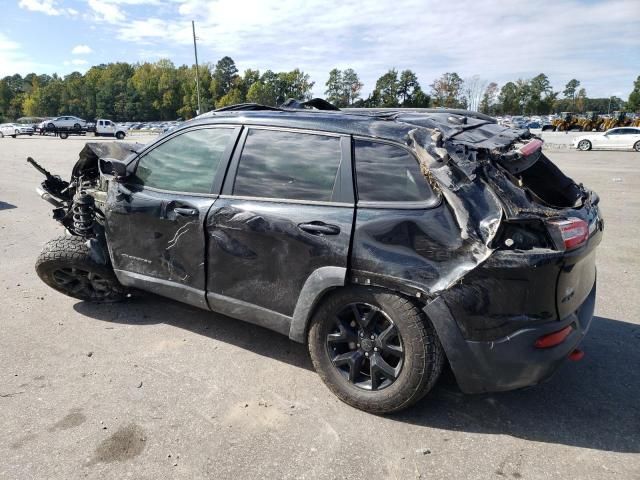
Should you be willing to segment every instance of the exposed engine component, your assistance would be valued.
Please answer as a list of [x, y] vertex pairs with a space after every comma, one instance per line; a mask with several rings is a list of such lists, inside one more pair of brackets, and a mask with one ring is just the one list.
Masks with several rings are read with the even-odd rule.
[[90, 195], [84, 192], [80, 192], [75, 195], [72, 209], [73, 215], [73, 228], [77, 234], [86, 237], [90, 237], [94, 236], [94, 230], [93, 230], [95, 219], [94, 198]]

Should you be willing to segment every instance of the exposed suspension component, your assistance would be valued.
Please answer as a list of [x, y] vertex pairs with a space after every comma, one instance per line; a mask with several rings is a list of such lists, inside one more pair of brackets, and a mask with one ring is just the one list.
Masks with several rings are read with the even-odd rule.
[[94, 199], [93, 197], [83, 192], [80, 192], [75, 195], [72, 209], [73, 215], [73, 228], [77, 234], [86, 237], [90, 237], [94, 236], [94, 229], [93, 229], [95, 220]]

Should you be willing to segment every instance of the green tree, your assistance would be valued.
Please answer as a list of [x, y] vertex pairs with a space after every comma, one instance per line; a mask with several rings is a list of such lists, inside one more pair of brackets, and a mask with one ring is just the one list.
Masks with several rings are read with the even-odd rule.
[[397, 91], [397, 95], [400, 99], [403, 106], [408, 106], [412, 104], [413, 99], [416, 89], [420, 90], [420, 85], [416, 74], [410, 70], [403, 70], [400, 74]]
[[517, 85], [513, 82], [508, 82], [501, 88], [499, 96], [500, 107], [501, 113], [506, 114], [514, 114], [519, 112], [519, 93]]
[[494, 82], [490, 82], [487, 86], [484, 91], [480, 104], [480, 112], [486, 114], [495, 114], [495, 104], [497, 100], [498, 92], [498, 84]]
[[573, 109], [575, 107], [575, 103], [577, 90], [580, 85], [580, 81], [576, 79], [572, 79], [565, 85], [565, 89], [563, 92], [564, 97], [572, 100]]
[[342, 71], [342, 80], [343, 96], [346, 102], [346, 106], [353, 105], [360, 97], [363, 84], [360, 80], [358, 75], [353, 69], [349, 68]]
[[325, 85], [327, 88], [325, 91], [326, 100], [338, 107], [343, 107], [348, 104], [348, 100], [345, 95], [345, 88], [342, 71], [334, 67], [329, 73], [329, 77]]
[[399, 84], [397, 71], [394, 69], [390, 69], [376, 81], [376, 86], [374, 92], [376, 92], [379, 99], [379, 104], [375, 106], [384, 107], [399, 107], [398, 96]]
[[447, 72], [436, 80], [431, 84], [432, 94], [432, 100], [435, 106], [451, 108], [460, 107], [462, 103], [460, 99], [463, 85], [463, 79], [455, 72], [451, 73]]
[[238, 70], [232, 58], [228, 56], [225, 56], [217, 62], [212, 75], [212, 80], [210, 88], [212, 99], [215, 102], [229, 92], [233, 86], [233, 82], [237, 77]]
[[634, 112], [640, 112], [640, 76], [638, 76], [634, 83], [633, 89], [629, 96], [627, 106], [627, 110]]

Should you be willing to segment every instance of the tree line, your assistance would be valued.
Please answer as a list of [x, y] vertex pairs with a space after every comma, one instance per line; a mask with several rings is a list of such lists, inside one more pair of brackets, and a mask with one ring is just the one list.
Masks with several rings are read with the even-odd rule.
[[[74, 72], [64, 76], [31, 73], [23, 77], [18, 74], [0, 79], [0, 121], [10, 121], [24, 116], [45, 117], [65, 114], [90, 119], [103, 117], [119, 121], [171, 120], [179, 117], [187, 119], [197, 115], [196, 67], [184, 65], [176, 67], [170, 60], [162, 59], [154, 63], [149, 62], [132, 64], [121, 62], [93, 66], [84, 74]], [[365, 98], [362, 94], [363, 85], [357, 73], [351, 67], [343, 70], [334, 68], [329, 74], [324, 91], [326, 99], [339, 107], [442, 107], [467, 109], [495, 115], [508, 114], [545, 114], [563, 111], [595, 111], [604, 112], [625, 108], [624, 102], [618, 98], [589, 98], [578, 80], [570, 80], [562, 92], [554, 91], [547, 76], [542, 73], [530, 79], [519, 79], [499, 87], [497, 83], [484, 80], [477, 76], [462, 79], [456, 72], [445, 73], [424, 89], [413, 71], [390, 69], [378, 79], [372, 92]], [[232, 58], [225, 56], [215, 64], [205, 63], [198, 68], [202, 112], [238, 103], [249, 102], [276, 106], [291, 98], [306, 100], [311, 98], [315, 83], [308, 74], [298, 69], [286, 72], [247, 70], [240, 74]], [[635, 83], [626, 108], [632, 111], [640, 109], [640, 75]]]

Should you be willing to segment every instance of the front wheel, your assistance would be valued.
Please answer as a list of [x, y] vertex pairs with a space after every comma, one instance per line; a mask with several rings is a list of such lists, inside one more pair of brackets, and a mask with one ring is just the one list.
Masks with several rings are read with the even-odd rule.
[[591, 142], [587, 140], [581, 140], [578, 144], [578, 149], [582, 151], [587, 151], [591, 150], [592, 146]]
[[46, 243], [36, 262], [36, 271], [41, 280], [52, 288], [68, 296], [82, 300], [100, 303], [122, 301], [127, 295], [126, 290], [118, 281], [110, 267], [95, 262], [91, 257], [84, 238], [75, 236], [63, 236]]
[[313, 317], [308, 337], [310, 354], [316, 370], [329, 389], [343, 401], [357, 408], [376, 414], [391, 413], [408, 407], [418, 401], [433, 387], [441, 372], [444, 361], [444, 353], [432, 325], [419, 308], [406, 298], [380, 289], [360, 287], [347, 287], [332, 294], [321, 304]]
[[81, 125], [77, 123], [75, 123], [73, 127], [75, 131], [76, 130], [80, 130], [81, 129]]
[[634, 150], [638, 152], [640, 152], [640, 141], [639, 141], [634, 144]]

